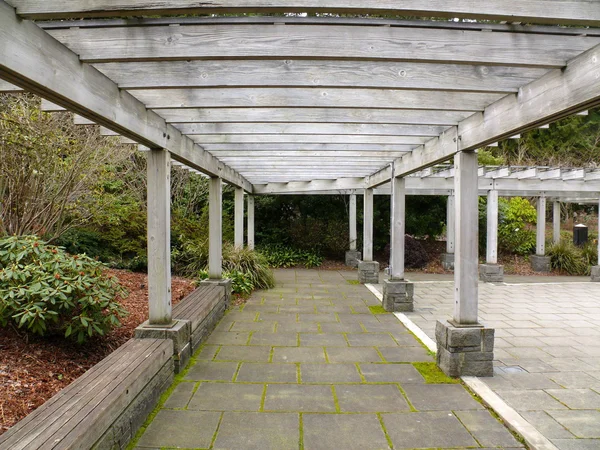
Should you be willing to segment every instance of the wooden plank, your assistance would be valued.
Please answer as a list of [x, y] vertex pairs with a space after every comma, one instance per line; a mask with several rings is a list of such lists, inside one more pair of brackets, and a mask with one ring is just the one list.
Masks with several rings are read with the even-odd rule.
[[319, 12], [411, 16], [481, 19], [499, 21], [593, 25], [600, 25], [600, 13], [594, 1], [572, 0], [568, 1], [530, 0], [517, 2], [508, 0], [489, 0], [483, 3], [464, 0], [436, 0], [425, 2], [418, 0], [407, 0], [400, 3], [392, 0], [366, 2], [343, 0], [315, 0], [305, 1], [293, 0], [277, 1], [263, 0], [223, 1], [210, 3], [197, 1], [181, 0], [74, 0], [67, 2], [54, 2], [46, 0], [10, 0], [21, 16], [36, 19], [43, 19], [77, 17], [137, 16], [148, 15], [229, 13], [256, 12]]
[[501, 98], [499, 93], [443, 92], [420, 90], [358, 89], [345, 88], [341, 89], [331, 88], [261, 88], [207, 88], [197, 89], [137, 90], [130, 92], [150, 109], [178, 108], [244, 108], [248, 107], [271, 108], [299, 108], [316, 107], [321, 108], [402, 109], [440, 110], [453, 111], [482, 111], [484, 107]]
[[83, 64], [78, 57], [30, 21], [23, 21], [16, 16], [14, 9], [0, 0], [0, 40], [4, 45], [0, 46], [0, 77], [30, 91], [139, 143], [152, 148], [167, 148], [176, 159], [209, 174], [218, 174], [232, 184], [239, 185], [250, 191], [252, 187], [247, 181], [197, 146], [173, 127], [165, 123], [164, 119], [147, 109], [143, 104], [127, 93], [119, 90], [117, 85], [90, 65]]
[[441, 126], [419, 125], [362, 124], [339, 124], [317, 123], [174, 123], [173, 125], [185, 135], [201, 134], [205, 135], [214, 134], [297, 134], [320, 135], [361, 135], [368, 136], [372, 135], [401, 136], [424, 136], [437, 137], [445, 128]]
[[99, 63], [94, 66], [114, 81], [123, 89], [154, 89], [226, 87], [230, 88], [251, 87], [332, 87], [400, 89], [431, 89], [448, 91], [499, 92], [516, 92], [518, 88], [544, 75], [547, 69], [501, 66], [496, 66], [375, 61], [341, 61], [290, 60], [159, 61], [124, 63]]
[[307, 144], [345, 144], [352, 145], [356, 144], [373, 145], [377, 144], [386, 145], [405, 145], [418, 146], [430, 139], [430, 137], [410, 136], [388, 136], [370, 135], [366, 136], [346, 135], [297, 135], [293, 134], [265, 135], [255, 134], [257, 135], [223, 134], [221, 135], [188, 135], [193, 141], [203, 146], [211, 144], [220, 144], [224, 145], [237, 144], [296, 144], [300, 146]]
[[24, 90], [13, 84], [7, 82], [1, 79], [0, 80], [0, 93], [10, 93], [21, 92]]
[[169, 26], [112, 28], [109, 33], [100, 28], [79, 28], [47, 30], [49, 34], [78, 54], [83, 62], [108, 62], [170, 60], [245, 59], [345, 59], [378, 61], [383, 60], [394, 61], [505, 65], [529, 67], [561, 67], [570, 59], [600, 42], [599, 37], [541, 35], [520, 33], [497, 33], [436, 29], [398, 28], [373, 26], [328, 26], [306, 25], [283, 26], [282, 25], [188, 25], [183, 28]]
[[394, 151], [378, 152], [380, 151], [368, 151], [366, 152], [354, 151], [269, 151], [211, 151], [211, 153], [220, 159], [231, 158], [233, 157], [240, 158], [262, 159], [266, 157], [273, 158], [317, 158], [326, 157], [349, 158], [367, 158], [371, 159], [378, 158], [390, 158], [394, 159], [402, 155], [402, 152]]
[[336, 108], [308, 108], [304, 109], [290, 108], [201, 108], [196, 109], [161, 109], [158, 113], [169, 123], [173, 122], [182, 123], [274, 123], [335, 123], [358, 124], [406, 124], [444, 126], [453, 126], [473, 113], [468, 112], [454, 111], [406, 110], [371, 109], [367, 110]]
[[226, 151], [249, 151], [253, 152], [274, 151], [321, 151], [325, 152], [336, 151], [392, 151], [409, 152], [418, 145], [379, 144], [339, 144], [335, 143], [329, 144], [288, 144], [282, 143], [280, 144], [204, 144], [202, 147], [211, 152]]

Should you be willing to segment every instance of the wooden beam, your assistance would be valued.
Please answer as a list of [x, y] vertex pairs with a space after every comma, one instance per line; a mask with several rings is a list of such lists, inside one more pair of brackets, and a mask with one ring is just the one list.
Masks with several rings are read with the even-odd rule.
[[110, 129], [141, 144], [154, 149], [163, 148], [168, 149], [173, 158], [209, 174], [219, 174], [230, 183], [241, 186], [248, 191], [252, 190], [251, 184], [195, 144], [153, 112], [147, 110], [143, 104], [126, 92], [120, 91], [117, 85], [90, 65], [82, 63], [76, 54], [66, 48], [33, 23], [19, 19], [11, 6], [0, 0], [0, 49], [0, 77]]
[[371, 109], [367, 110], [339, 108], [229, 108], [199, 108], [197, 109], [160, 109], [159, 114], [169, 123], [173, 122], [182, 123], [274, 123], [325, 123], [360, 124], [388, 124], [453, 126], [473, 113], [468, 112], [454, 111], [406, 110]]
[[24, 90], [23, 89], [13, 84], [7, 82], [0, 79], [0, 93], [10, 93], [21, 92]]
[[416, 125], [363, 124], [339, 124], [317, 123], [174, 123], [173, 125], [185, 135], [196, 134], [277, 134], [340, 135], [361, 135], [368, 136], [372, 135], [401, 136], [427, 136], [434, 137], [439, 135], [444, 130], [444, 126]]
[[192, 89], [138, 90], [130, 92], [150, 109], [179, 108], [222, 108], [226, 107], [237, 108], [255, 107], [262, 108], [299, 108], [316, 107], [320, 108], [397, 109], [443, 110], [450, 111], [482, 111], [484, 107], [502, 97], [498, 93], [444, 92], [416, 90], [310, 88], [264, 88], [212, 88]]
[[250, 144], [206, 144], [202, 147], [211, 152], [224, 151], [249, 151], [253, 152], [274, 151], [282, 152], [291, 151], [320, 151], [325, 152], [348, 151], [361, 151], [365, 152], [372, 151], [386, 151], [409, 152], [417, 145], [377, 144], [340, 144], [336, 143], [328, 144], [299, 144], [301, 143], [287, 144], [283, 143], [277, 144]]
[[275, 1], [265, 0], [223, 1], [216, 3], [182, 0], [77, 0], [56, 2], [45, 0], [10, 0], [21, 16], [36, 19], [76, 18], [90, 17], [192, 14], [267, 12], [324, 12], [364, 15], [368, 14], [387, 15], [480, 19], [498, 21], [592, 25], [600, 25], [600, 13], [594, 1], [577, 1], [529, 0], [525, 2], [518, 2], [503, 0], [490, 0], [483, 3], [464, 0], [437, 0], [425, 2], [418, 0], [407, 0], [400, 3], [391, 1], [365, 2], [342, 0], [319, 0], [303, 1], [295, 0]]
[[346, 59], [375, 61], [384, 60], [393, 61], [504, 65], [531, 67], [561, 67], [570, 59], [600, 42], [599, 37], [544, 35], [517, 33], [500, 33], [439, 29], [400, 28], [375, 26], [265, 25], [231, 25], [225, 27], [218, 25], [188, 25], [184, 27], [165, 26], [112, 28], [108, 34], [103, 28], [76, 28], [47, 30], [51, 35], [78, 54], [83, 62], [155, 61], [160, 59], [181, 60], [237, 59]]
[[301, 135], [291, 134], [269, 135], [255, 134], [257, 135], [223, 134], [219, 135], [188, 135], [190, 139], [201, 145], [218, 144], [226, 145], [231, 144], [296, 144], [300, 146], [307, 144], [361, 144], [368, 145], [372, 144], [391, 145], [406, 145], [417, 146], [422, 144], [430, 138], [417, 136], [385, 136], [371, 135], [365, 136], [357, 135]]
[[[541, 124], [556, 120], [596, 106], [600, 103], [600, 44], [568, 62], [565, 68], [551, 71], [541, 78], [522, 88], [518, 95], [508, 95], [485, 109], [483, 113], [477, 113], [459, 123], [458, 132], [453, 128], [425, 144], [422, 149], [417, 149], [397, 162], [398, 177], [448, 159], [460, 150], [474, 150], [485, 145], [536, 127]], [[376, 186], [388, 180], [391, 175], [388, 168], [383, 168], [370, 177], [369, 186]]]
[[309, 158], [334, 157], [341, 158], [348, 158], [389, 159], [393, 160], [400, 156], [403, 152], [393, 151], [305, 151], [301, 150], [297, 151], [246, 151], [242, 150], [232, 151], [211, 151], [211, 153], [220, 159], [224, 159], [229, 157], [233, 157], [246, 159], [251, 158], [292, 158], [296, 157]]
[[94, 66], [124, 89], [154, 89], [226, 87], [230, 88], [251, 87], [327, 87], [405, 89], [431, 89], [447, 91], [500, 92], [516, 92], [518, 88], [542, 76], [547, 69], [499, 66], [418, 63], [402, 62], [291, 60], [160, 61], [123, 63], [99, 63]]

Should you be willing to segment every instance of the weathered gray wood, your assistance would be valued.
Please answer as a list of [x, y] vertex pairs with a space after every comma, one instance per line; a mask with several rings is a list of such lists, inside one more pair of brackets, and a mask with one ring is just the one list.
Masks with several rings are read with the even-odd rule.
[[405, 254], [405, 211], [406, 207], [405, 196], [406, 187], [405, 178], [400, 178], [392, 177], [391, 182], [391, 219], [390, 242], [390, 280], [404, 280], [405, 274], [405, 268], [404, 264]]
[[456, 224], [456, 244], [454, 274], [455, 288], [455, 301], [453, 318], [456, 323], [462, 325], [470, 325], [478, 323], [478, 223], [478, 194], [477, 190], [478, 180], [478, 164], [476, 152], [458, 152], [455, 157], [455, 174], [456, 212], [455, 216]]
[[243, 189], [239, 188], [235, 188], [234, 205], [234, 245], [238, 248], [242, 248], [244, 241], [244, 193]]
[[357, 250], [357, 199], [356, 194], [351, 194], [349, 200], [349, 249], [353, 251]]
[[170, 176], [171, 168], [169, 151], [161, 150], [151, 150], [147, 155], [147, 224], [148, 242], [147, 246], [148, 254], [148, 286], [149, 322], [153, 325], [170, 324], [172, 315], [171, 290], [170, 207], [171, 194], [170, 189]]
[[497, 264], [498, 260], [498, 190], [489, 190], [487, 197], [487, 213], [486, 256], [486, 264]]
[[561, 237], [560, 238], [561, 215], [561, 206], [559, 201], [554, 201], [553, 204], [553, 244], [559, 244]]
[[441, 92], [425, 90], [409, 90], [333, 88], [274, 88], [254, 87], [252, 88], [207, 88], [197, 89], [139, 90], [131, 91], [132, 95], [140, 100], [150, 109], [179, 108], [220, 108], [227, 107], [296, 108], [317, 107], [321, 108], [398, 109], [412, 109], [458, 111], [482, 111], [484, 107], [501, 98], [501, 93]]
[[247, 198], [247, 244], [249, 249], [252, 250], [255, 248], [255, 204], [253, 195], [248, 195]]
[[337, 108], [308, 108], [304, 109], [288, 108], [205, 108], [201, 109], [160, 109], [160, 114], [167, 122], [188, 123], [225, 123], [229, 122], [262, 123], [282, 122], [299, 123], [337, 123], [360, 124], [406, 124], [448, 126], [455, 125], [472, 114], [471, 112], [452, 111], [368, 109], [368, 110]]
[[537, 211], [536, 234], [536, 255], [541, 256], [545, 256], [545, 245], [546, 211], [546, 197], [542, 196], [537, 199]]
[[373, 151], [400, 152], [409, 152], [413, 149], [418, 147], [418, 145], [384, 144], [371, 143], [367, 144], [341, 144], [337, 143], [321, 144], [316, 143], [308, 144], [302, 144], [298, 143], [292, 144], [287, 143], [273, 144], [256, 144], [249, 143], [245, 144], [205, 144], [201, 146], [210, 152], [229, 151], [236, 151], [254, 152], [259, 154], [263, 152], [281, 152], [306, 151], [331, 152], [348, 151], [369, 152]]
[[94, 66], [124, 89], [150, 89], [209, 87], [328, 87], [406, 89], [432, 89], [448, 91], [501, 92], [516, 92], [519, 87], [542, 76], [547, 69], [497, 66], [395, 62], [294, 60], [226, 61], [159, 61], [128, 63], [99, 63]]
[[222, 275], [222, 186], [221, 179], [217, 177], [211, 177], [209, 181], [209, 270], [209, 277], [212, 279], [221, 279]]
[[[447, 210], [446, 233], [446, 253], [450, 254], [454, 254], [455, 250], [455, 215], [456, 211], [455, 200], [455, 196], [453, 192], [447, 197]], [[409, 186], [411, 180], [409, 177]]]
[[482, 64], [553, 67], [561, 67], [570, 59], [600, 42], [597, 37], [518, 34], [432, 29], [424, 33], [419, 29], [366, 26], [336, 26], [296, 25], [291, 27], [267, 25], [230, 25], [225, 28], [219, 25], [189, 25], [182, 29], [175, 27], [132, 27], [114, 28], [108, 33], [103, 29], [86, 28], [47, 30], [51, 35], [78, 54], [84, 62], [149, 61], [165, 58], [173, 60], [212, 59], [350, 59]]
[[173, 125], [185, 135], [235, 134], [275, 134], [342, 135], [359, 135], [368, 136], [372, 135], [401, 136], [425, 136], [436, 137], [446, 128], [442, 126], [418, 125], [361, 124], [311, 123], [174, 123]]
[[451, 1], [439, 0], [424, 2], [417, 0], [405, 1], [401, 3], [390, 0], [366, 3], [358, 1], [321, 0], [301, 1], [224, 1], [217, 3], [181, 0], [172, 1], [162, 0], [78, 0], [67, 3], [44, 0], [9, 0], [11, 4], [15, 5], [19, 14], [25, 17], [40, 19], [78, 17], [99, 17], [136, 15], [195, 14], [257, 12], [327, 12], [361, 14], [439, 17], [453, 18], [459, 17], [500, 21], [594, 25], [600, 25], [600, 14], [594, 1], [571, 1], [533, 0], [518, 2], [503, 0], [491, 0], [484, 3], [475, 3], [465, 0], [457, 0]]
[[82, 64], [78, 57], [30, 21], [21, 21], [9, 5], [0, 0], [0, 40], [4, 45], [0, 46], [0, 77], [39, 95], [99, 124], [114, 130], [124, 136], [151, 148], [167, 148], [175, 158], [209, 174], [218, 174], [231, 183], [251, 191], [251, 185], [240, 176], [208, 154], [153, 112], [147, 110], [143, 104], [127, 93], [120, 91], [115, 83], [88, 64]]
[[328, 157], [351, 158], [358, 158], [365, 157], [371, 159], [394, 159], [402, 155], [404, 152], [394, 151], [375, 151], [371, 150], [367, 151], [311, 151], [301, 150], [297, 151], [293, 150], [281, 151], [265, 151], [243, 150], [210, 150], [212, 154], [221, 159], [229, 157], [248, 158], [261, 158], [265, 157], [278, 158], [296, 157], [311, 158]]
[[414, 136], [385, 136], [373, 135], [369, 136], [353, 135], [304, 135], [290, 134], [268, 135], [258, 135], [222, 134], [220, 135], [189, 135], [190, 139], [203, 146], [210, 144], [283, 144], [297, 143], [300, 147], [304, 144], [360, 144], [409, 145], [418, 146], [430, 139], [430, 137]]
[[23, 89], [13, 84], [12, 84], [0, 79], [0, 93], [6, 93], [21, 92], [24, 90]]
[[362, 257], [363, 261], [373, 261], [373, 189], [365, 189], [363, 196], [364, 205], [363, 208], [363, 253]]

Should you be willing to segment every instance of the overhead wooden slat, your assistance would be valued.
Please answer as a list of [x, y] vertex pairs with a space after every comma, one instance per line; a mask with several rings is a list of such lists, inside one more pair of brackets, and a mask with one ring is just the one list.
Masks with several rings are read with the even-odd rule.
[[600, 42], [600, 37], [542, 35], [519, 33], [495, 33], [457, 30], [331, 25], [326, 26], [308, 25], [231, 25], [224, 27], [217, 25], [190, 25], [186, 26], [131, 27], [113, 28], [108, 33], [101, 28], [59, 29], [48, 31], [51, 35], [77, 53], [84, 62], [97, 62], [211, 59], [328, 59], [381, 60], [417, 62], [428, 62], [553, 67], [561, 67], [570, 59]]
[[213, 151], [225, 150], [230, 151], [235, 150], [254, 151], [258, 152], [263, 151], [297, 151], [301, 150], [306, 151], [399, 151], [406, 152], [418, 147], [417, 145], [368, 144], [297, 144], [206, 144], [202, 146], [207, 150], [212, 152]]
[[203, 108], [201, 109], [161, 109], [156, 112], [169, 123], [173, 122], [184, 123], [214, 123], [219, 122], [254, 123], [259, 122], [270, 123], [274, 122], [307, 123], [397, 124], [406, 124], [448, 126], [456, 125], [461, 120], [473, 114], [472, 112], [454, 111], [372, 109], [367, 110], [336, 108], [214, 108]]
[[341, 158], [367, 158], [371, 159], [378, 158], [389, 159], [387, 158], [395, 159], [395, 157], [401, 156], [402, 152], [396, 151], [308, 151], [304, 150], [290, 151], [248, 151], [244, 150], [232, 151], [215, 151], [211, 150], [210, 152], [222, 160], [229, 157], [244, 158], [261, 158], [265, 157], [274, 158], [302, 157], [305, 158], [316, 158], [333, 156]]
[[167, 149], [175, 159], [213, 175], [219, 175], [228, 181], [251, 192], [253, 187], [239, 174], [222, 163], [199, 147], [132, 96], [118, 89], [117, 85], [94, 68], [81, 62], [76, 55], [30, 21], [23, 21], [16, 16], [14, 9], [4, 2], [0, 2], [0, 77], [23, 88], [40, 95], [87, 118], [116, 131], [126, 137], [154, 149]]
[[193, 141], [203, 145], [206, 144], [244, 144], [248, 143], [253, 144], [291, 144], [295, 143], [299, 145], [310, 144], [373, 144], [396, 145], [418, 145], [423, 144], [429, 137], [411, 136], [382, 136], [374, 135], [370, 136], [352, 135], [296, 135], [292, 134], [270, 135], [241, 135], [237, 134], [231, 135], [223, 134], [221, 135], [188, 135]]
[[331, 87], [405, 89], [431, 89], [447, 91], [499, 92], [514, 92], [521, 86], [542, 76], [547, 69], [517, 67], [397, 62], [294, 60], [282, 60], [192, 61], [169, 61], [118, 63], [99, 63], [94, 65], [124, 89], [147, 89], [225, 87]]
[[0, 79], [0, 93], [6, 93], [21, 92], [24, 90], [23, 89], [13, 84], [7, 82]]
[[366, 136], [370, 135], [407, 136], [437, 136], [444, 130], [444, 126], [410, 125], [368, 124], [338, 124], [316, 123], [189, 123], [172, 123], [176, 128], [186, 135], [202, 134], [206, 135], [211, 134], [289, 134], [328, 135], [361, 135]]
[[206, 88], [201, 89], [137, 90], [130, 92], [150, 109], [173, 108], [211, 108], [234, 107], [304, 108], [310, 107], [374, 109], [410, 109], [464, 111], [480, 111], [489, 104], [501, 98], [501, 94], [461, 92], [440, 92], [417, 90], [346, 89], [325, 88]]
[[436, 17], [482, 19], [499, 21], [503, 20], [536, 23], [552, 23], [596, 25], [600, 24], [600, 12], [595, 1], [574, 0], [559, 2], [548, 0], [530, 0], [517, 2], [506, 0], [488, 0], [484, 2], [475, 2], [467, 0], [407, 0], [396, 2], [392, 0], [380, 1], [319, 0], [301, 1], [297, 0], [259, 1], [255, 0], [208, 2], [181, 0], [72, 0], [68, 2], [54, 2], [46, 0], [10, 0], [21, 16], [38, 19], [81, 17], [177, 14], [237, 13], [248, 12], [322, 12]]

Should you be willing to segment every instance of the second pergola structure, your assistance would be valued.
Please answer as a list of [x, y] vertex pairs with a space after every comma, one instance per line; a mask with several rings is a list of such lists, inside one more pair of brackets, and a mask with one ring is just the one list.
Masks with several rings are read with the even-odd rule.
[[[364, 188], [367, 209], [375, 187], [390, 182], [393, 214], [391, 272], [387, 292], [400, 298], [407, 294], [402, 267], [404, 243], [404, 200], [410, 175], [454, 157], [455, 233], [455, 309], [453, 321], [438, 324], [438, 362], [448, 374], [491, 374], [493, 332], [478, 321], [478, 257], [477, 253], [478, 187], [477, 149], [600, 104], [600, 31], [591, 27], [600, 25], [600, 5], [594, 0], [534, 0], [523, 3], [497, 0], [475, 3], [469, 0], [380, 2], [348, 2], [329, 0], [309, 3], [290, 0], [205, 3], [176, 0], [161, 2], [146, 0], [0, 0], [0, 78], [12, 84], [1, 89], [25, 89], [149, 149], [148, 160], [148, 240], [150, 321], [153, 328], [171, 324], [169, 244], [169, 169], [171, 160], [210, 176], [210, 276], [221, 279], [221, 203], [222, 181], [237, 186], [238, 205], [244, 191], [255, 195], [264, 185], [306, 183], [334, 190]], [[178, 14], [251, 13], [317, 13], [483, 19], [485, 23], [470, 22], [323, 17], [159, 17]], [[364, 248], [363, 264], [368, 263], [373, 248]], [[362, 273], [374, 272], [377, 267], [366, 264]], [[242, 230], [236, 227], [237, 244]], [[146, 15], [160, 18], [132, 18]]]

